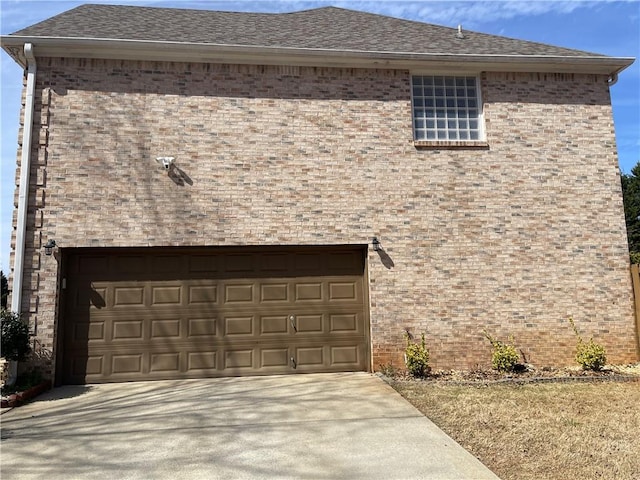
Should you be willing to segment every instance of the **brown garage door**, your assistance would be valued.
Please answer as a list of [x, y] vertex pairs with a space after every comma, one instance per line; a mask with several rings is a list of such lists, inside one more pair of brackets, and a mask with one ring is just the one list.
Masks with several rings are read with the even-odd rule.
[[301, 247], [293, 249], [128, 249], [80, 249], [65, 251], [63, 340], [62, 375], [63, 383], [83, 383], [220, 376], [368, 370], [368, 322], [364, 263], [365, 249]]

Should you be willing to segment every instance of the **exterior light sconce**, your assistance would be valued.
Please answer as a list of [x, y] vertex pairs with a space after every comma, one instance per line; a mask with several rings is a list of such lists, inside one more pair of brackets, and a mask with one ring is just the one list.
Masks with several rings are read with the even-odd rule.
[[53, 255], [52, 254], [53, 249], [58, 245], [56, 245], [56, 241], [52, 239], [49, 239], [45, 245], [44, 244], [45, 255], [49, 256]]
[[379, 240], [377, 237], [373, 237], [371, 243], [374, 251], [380, 251], [382, 248]]
[[165, 170], [170, 170], [172, 164], [174, 163], [175, 157], [167, 156], [161, 156], [156, 158], [157, 162], [162, 165]]

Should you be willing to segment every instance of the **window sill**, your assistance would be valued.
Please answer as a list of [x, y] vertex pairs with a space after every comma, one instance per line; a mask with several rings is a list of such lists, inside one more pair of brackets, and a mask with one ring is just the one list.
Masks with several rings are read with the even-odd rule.
[[462, 140], [458, 141], [454, 140], [414, 140], [413, 145], [418, 149], [466, 149], [489, 150], [489, 145], [486, 141], [466, 140], [468, 141]]

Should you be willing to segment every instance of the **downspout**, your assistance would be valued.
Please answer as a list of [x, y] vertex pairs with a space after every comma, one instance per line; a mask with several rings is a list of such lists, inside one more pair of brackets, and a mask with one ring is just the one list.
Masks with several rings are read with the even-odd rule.
[[27, 63], [26, 71], [27, 75], [26, 95], [24, 111], [24, 115], [19, 187], [15, 253], [11, 303], [11, 311], [21, 314], [22, 288], [23, 284], [26, 226], [30, 177], [30, 166], [31, 160], [33, 124], [35, 101], [34, 101], [36, 77], [36, 63], [32, 44], [27, 42], [24, 46], [24, 52]]

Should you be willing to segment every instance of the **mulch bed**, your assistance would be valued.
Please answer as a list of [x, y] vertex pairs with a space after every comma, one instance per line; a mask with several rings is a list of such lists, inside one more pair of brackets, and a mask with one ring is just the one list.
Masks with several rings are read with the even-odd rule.
[[47, 380], [24, 391], [18, 392], [11, 394], [6, 397], [2, 397], [1, 401], [0, 408], [10, 408], [19, 406], [46, 391], [51, 389], [51, 381]]
[[507, 384], [581, 382], [622, 381], [640, 382], [640, 364], [632, 365], [606, 367], [599, 371], [592, 371], [575, 368], [566, 368], [560, 369], [548, 368], [536, 369], [530, 366], [525, 366], [520, 372], [504, 373], [493, 370], [477, 370], [467, 371], [445, 370], [432, 371], [425, 378], [415, 378], [405, 372], [398, 372], [391, 376], [385, 376], [394, 381], [414, 381], [468, 385], [484, 385], [505, 383]]

